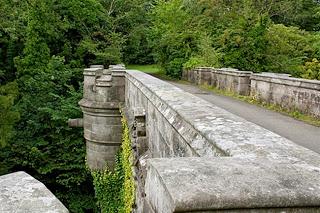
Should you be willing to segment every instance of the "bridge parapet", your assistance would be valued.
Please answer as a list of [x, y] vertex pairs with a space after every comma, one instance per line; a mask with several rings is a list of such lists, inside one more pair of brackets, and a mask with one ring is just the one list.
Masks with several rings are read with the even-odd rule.
[[197, 212], [236, 209], [232, 211], [273, 212], [315, 212], [320, 211], [320, 158], [319, 154], [297, 145], [290, 141], [257, 125], [247, 121], [167, 83], [141, 72], [128, 70], [126, 74], [126, 97], [125, 104], [127, 109], [144, 108], [146, 116], [146, 131], [151, 159], [148, 160], [147, 175], [145, 182], [145, 212], [149, 211], [162, 212]]
[[[257, 125], [249, 122], [178, 88], [168, 83], [138, 71], [121, 69], [124, 85], [124, 92], [124, 96], [117, 99], [124, 102], [126, 114], [131, 115], [136, 123], [133, 129], [134, 146], [139, 148], [136, 158], [138, 173], [143, 178], [137, 178], [138, 185], [136, 201], [138, 205], [135, 212], [157, 212], [161, 213], [180, 212], [217, 212], [221, 211], [238, 212], [320, 212], [320, 155], [312, 151], [297, 145], [290, 141]], [[108, 125], [109, 120], [99, 120], [96, 132], [106, 138], [113, 134]], [[95, 160], [101, 157], [111, 159], [112, 152], [107, 152], [94, 156]], [[86, 107], [82, 106], [84, 113], [90, 114]], [[104, 102], [102, 106], [109, 106], [110, 102]], [[84, 129], [91, 127], [86, 127], [86, 119], [84, 116]], [[96, 111], [93, 120], [97, 117]], [[86, 140], [91, 142], [92, 137]]]
[[320, 81], [316, 80], [311, 80], [291, 77], [285, 74], [269, 73], [263, 73], [261, 74], [253, 74], [250, 79], [251, 81], [251, 89], [250, 91], [251, 95], [265, 102], [279, 105], [282, 107], [287, 108], [293, 110], [298, 110], [305, 113], [310, 114], [316, 117], [320, 118]]
[[298, 110], [304, 113], [320, 118], [320, 81], [289, 77], [291, 76], [289, 74], [277, 73], [266, 73], [254, 74], [253, 72], [245, 71], [240, 71], [236, 69], [228, 68], [220, 68], [218, 69], [209, 67], [205, 68], [200, 68], [202, 67], [189, 70], [184, 70], [182, 76], [184, 80], [200, 85], [209, 85], [223, 90], [230, 91], [239, 95], [250, 96], [267, 103], [276, 104], [286, 109], [293, 110]]

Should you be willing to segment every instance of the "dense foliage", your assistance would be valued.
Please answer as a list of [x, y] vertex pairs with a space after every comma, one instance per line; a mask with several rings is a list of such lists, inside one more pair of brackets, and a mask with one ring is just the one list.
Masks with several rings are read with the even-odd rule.
[[[0, 60], [0, 141], [2, 146], [7, 145], [0, 151], [0, 173], [2, 174], [19, 170], [24, 170], [44, 183], [67, 207], [72, 212], [85, 212], [97, 210], [94, 198], [94, 193], [91, 176], [85, 166], [85, 148], [81, 129], [70, 129], [65, 122], [70, 118], [75, 118], [83, 116], [77, 102], [82, 98], [82, 68], [92, 64], [102, 64], [106, 65], [122, 62], [122, 56], [130, 52], [123, 51], [126, 44], [138, 42], [133, 33], [138, 26], [135, 22], [140, 22], [144, 8], [140, 0], [135, 1], [63, 0], [26, 0], [22, 1], [0, 0]], [[144, 53], [147, 48], [142, 48]]]
[[290, 73], [294, 76], [320, 80], [320, 2], [315, 0], [237, 0], [231, 1], [217, 0], [39, 0], [0, 0], [0, 160], [0, 174], [21, 170], [26, 171], [46, 184], [64, 203], [73, 212], [96, 211], [91, 175], [85, 168], [85, 149], [81, 130], [68, 128], [66, 119], [82, 116], [77, 104], [82, 95], [82, 68], [92, 64], [103, 64], [107, 66], [112, 63], [149, 64], [158, 63], [171, 77], [180, 78], [182, 67], [189, 68], [197, 66], [233, 67], [246, 70]]
[[305, 69], [306, 63], [320, 59], [320, 24], [320, 2], [311, 0], [259, 1], [247, 0], [226, 1], [218, 0], [179, 0], [163, 1], [159, 0], [151, 15], [152, 23], [150, 33], [150, 44], [154, 49], [155, 60], [165, 69], [168, 74], [174, 77], [180, 77], [182, 66], [189, 68], [196, 66], [230, 67], [258, 72], [285, 72], [297, 77], [307, 76], [312, 77], [317, 74], [305, 74], [306, 70], [310, 73], [318, 72], [314, 66]]
[[134, 201], [135, 185], [133, 177], [132, 168], [132, 162], [133, 158], [132, 154], [130, 134], [126, 119], [123, 116], [122, 121], [123, 130], [122, 143], [121, 148], [117, 157], [116, 162], [115, 168], [111, 171], [108, 167], [103, 171], [92, 171], [94, 187], [98, 205], [102, 212], [111, 213], [131, 213], [133, 207]]
[[[0, 133], [0, 147], [4, 147], [5, 146], [7, 141], [12, 137], [13, 133], [13, 128], [15, 123], [19, 118], [19, 114], [17, 111], [13, 110], [14, 101], [16, 98], [18, 94], [18, 90], [16, 82], [11, 82], [3, 86], [0, 86], [0, 126], [1, 124]], [[1, 172], [1, 167], [0, 170]]]

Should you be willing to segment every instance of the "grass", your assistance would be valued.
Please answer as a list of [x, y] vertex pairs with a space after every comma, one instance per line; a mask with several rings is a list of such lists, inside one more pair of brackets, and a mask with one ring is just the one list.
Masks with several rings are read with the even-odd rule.
[[126, 67], [127, 69], [138, 70], [156, 77], [165, 80], [176, 80], [166, 75], [164, 70], [158, 65], [154, 64], [151, 65], [127, 65]]
[[128, 70], [129, 69], [137, 70], [150, 74], [159, 74], [163, 73], [163, 72], [159, 66], [154, 64], [152, 65], [128, 65], [126, 66]]

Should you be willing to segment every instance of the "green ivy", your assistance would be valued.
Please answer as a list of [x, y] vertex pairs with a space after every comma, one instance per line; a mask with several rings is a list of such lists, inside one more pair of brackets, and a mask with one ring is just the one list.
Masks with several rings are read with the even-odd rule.
[[122, 121], [123, 131], [122, 140], [122, 144], [119, 152], [116, 158], [116, 164], [114, 169], [112, 170], [108, 168], [102, 171], [98, 170], [94, 171], [91, 171], [98, 206], [103, 213], [128, 213], [132, 212], [132, 207], [134, 203], [135, 195], [135, 190], [133, 174], [132, 170], [133, 160], [131, 145], [130, 133], [127, 122], [123, 115]]
[[121, 150], [121, 155], [120, 153], [122, 167], [124, 174], [124, 179], [122, 191], [122, 199], [124, 203], [124, 207], [123, 212], [126, 213], [130, 213], [132, 210], [132, 205], [133, 207], [135, 197], [134, 196], [135, 192], [135, 188], [133, 174], [132, 170], [133, 160], [131, 145], [130, 133], [127, 122], [124, 116], [123, 116], [122, 120], [123, 130], [123, 134]]

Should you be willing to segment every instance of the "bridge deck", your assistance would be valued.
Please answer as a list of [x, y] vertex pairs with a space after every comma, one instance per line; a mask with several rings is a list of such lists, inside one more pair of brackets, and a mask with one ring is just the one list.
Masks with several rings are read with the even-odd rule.
[[172, 84], [213, 104], [228, 111], [260, 126], [286, 138], [298, 144], [314, 151], [320, 154], [320, 128], [307, 124], [303, 122], [276, 112], [254, 105], [238, 100], [228, 97], [216, 94], [215, 93], [206, 91], [194, 85], [188, 84], [184, 84], [175, 82], [167, 81]]

